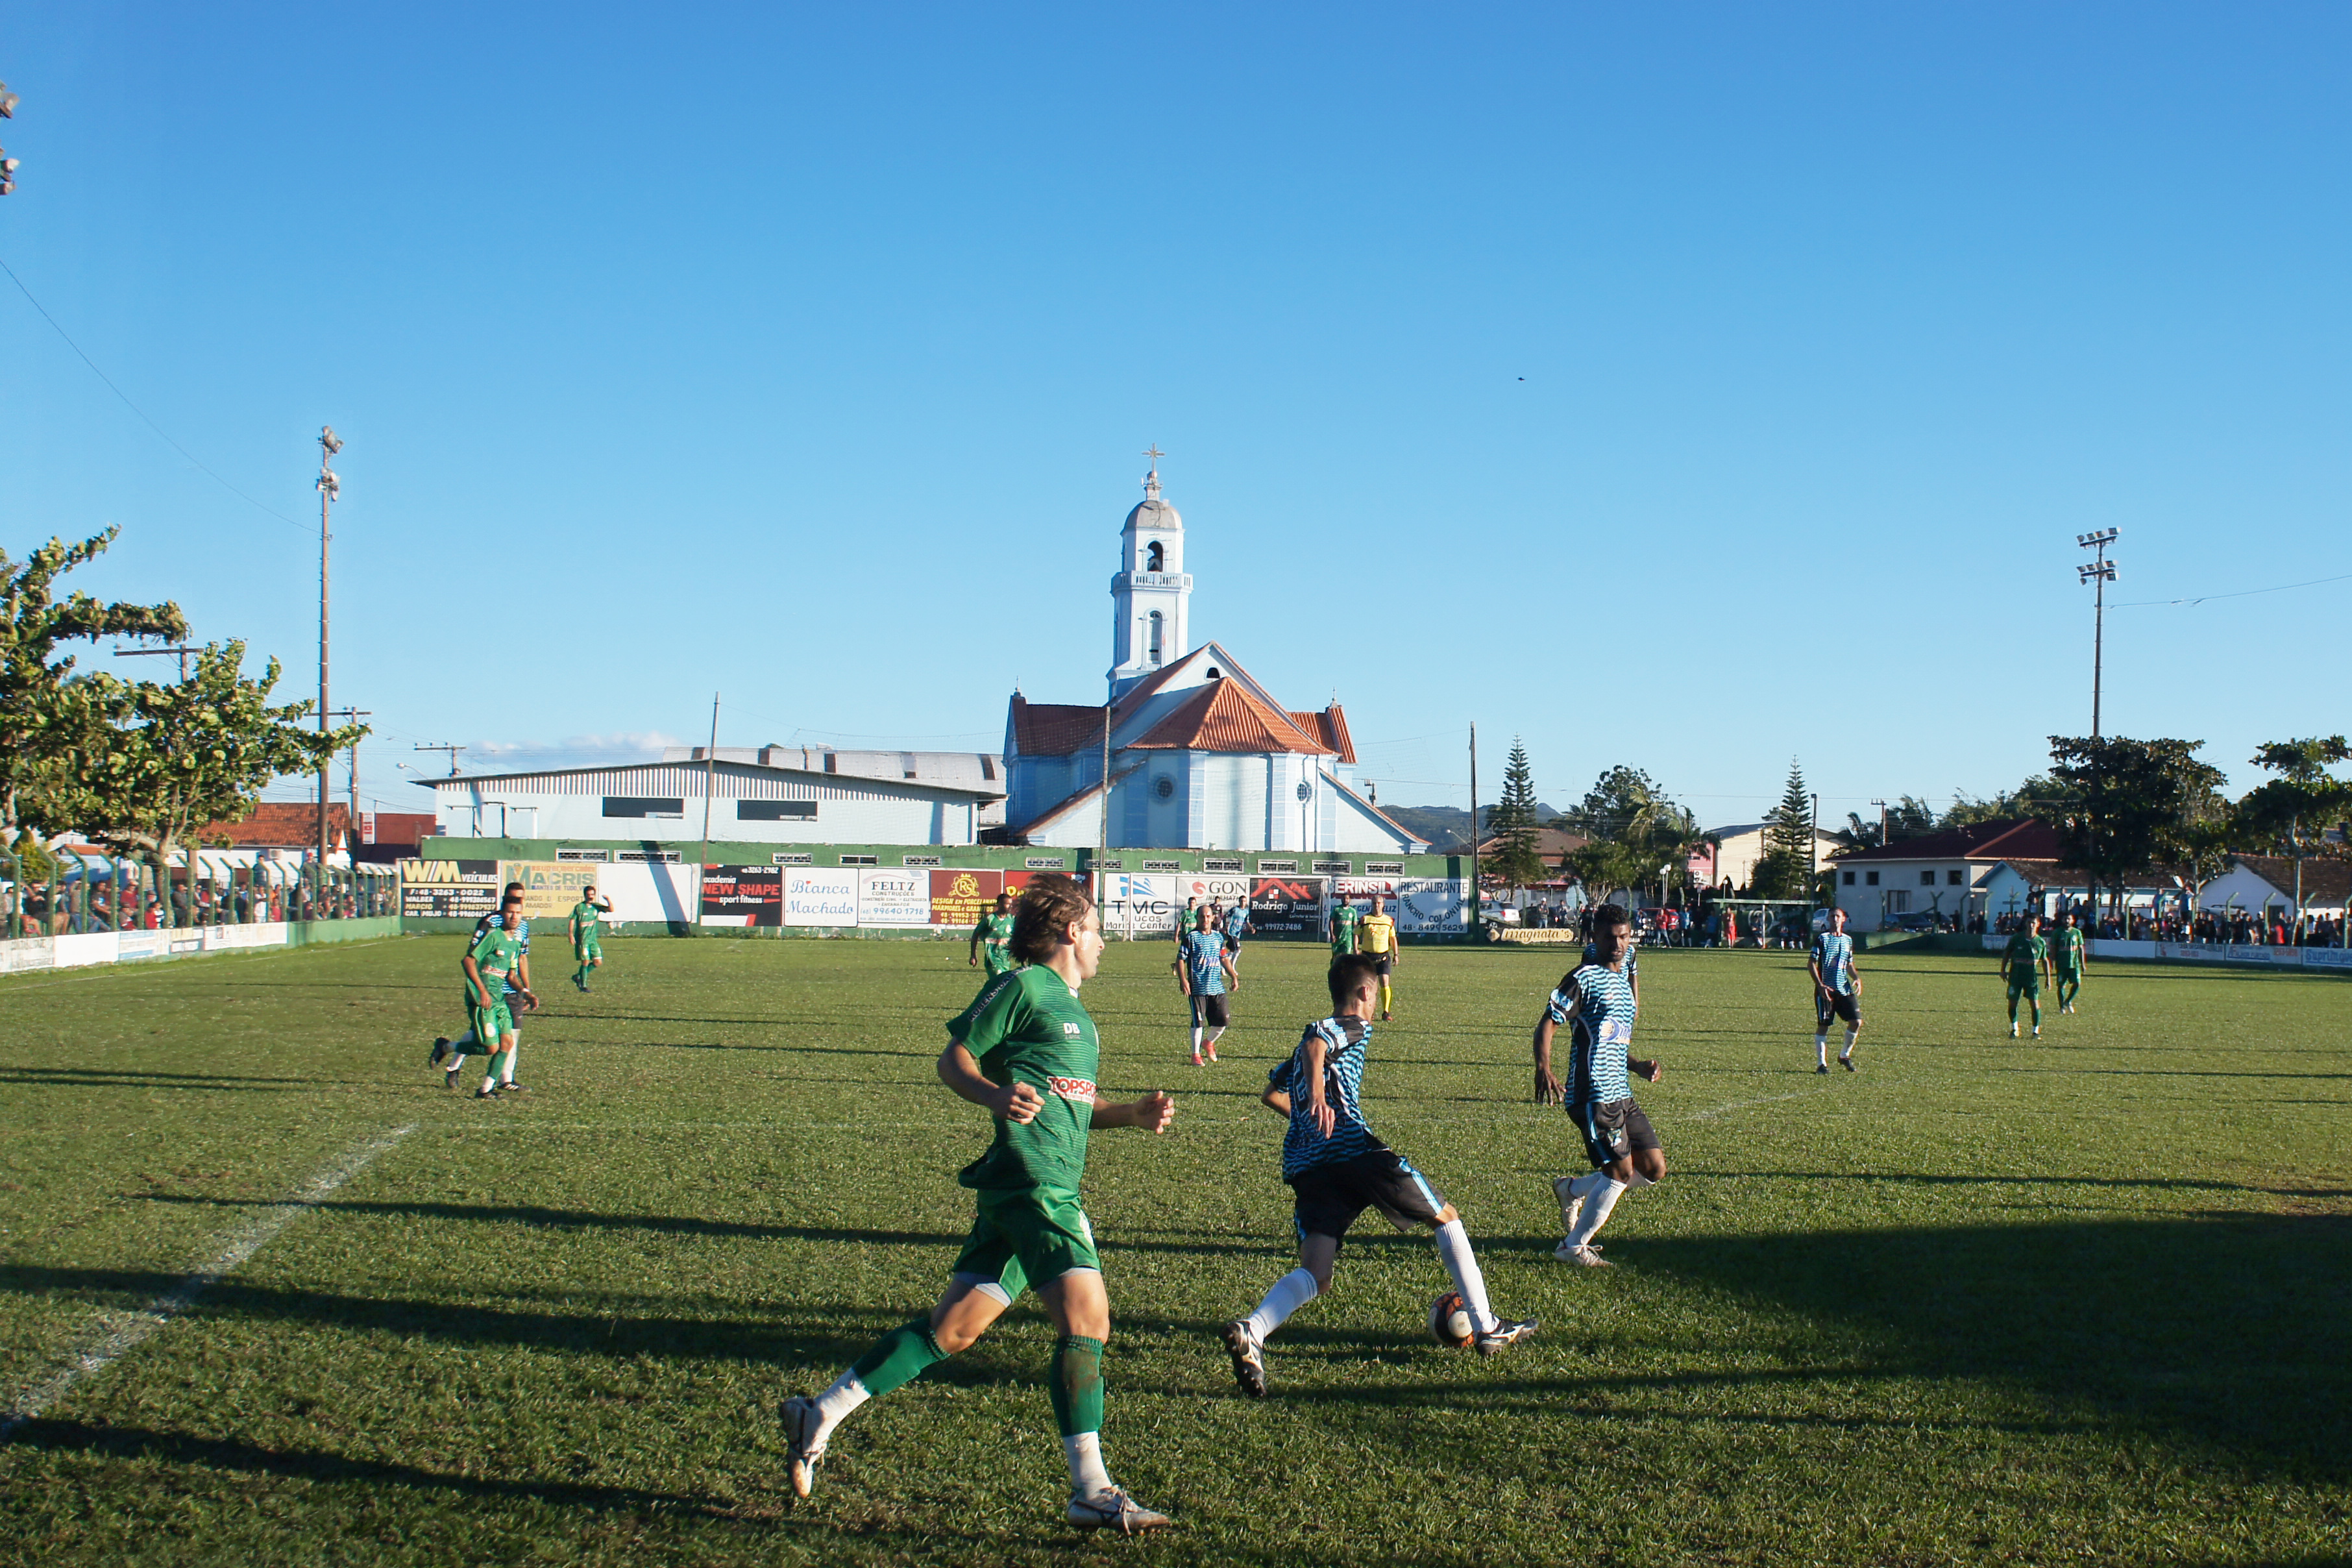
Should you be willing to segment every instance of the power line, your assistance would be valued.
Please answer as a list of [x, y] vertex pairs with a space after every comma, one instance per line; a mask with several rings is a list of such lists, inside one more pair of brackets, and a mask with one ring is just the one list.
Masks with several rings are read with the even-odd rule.
[[195, 457], [154, 422], [97, 365], [33, 294], [20, 278], [0, 258], [0, 271], [5, 271], [32, 306], [94, 374], [152, 431], [196, 468], [253, 507], [308, 534], [308, 526], [278, 512], [231, 483]]
[[2352, 580], [2352, 573], [2327, 578], [2259, 589], [2156, 601], [2141, 601], [2120, 604], [2115, 607], [2136, 607], [2196, 605], [2209, 601], [2257, 595]]

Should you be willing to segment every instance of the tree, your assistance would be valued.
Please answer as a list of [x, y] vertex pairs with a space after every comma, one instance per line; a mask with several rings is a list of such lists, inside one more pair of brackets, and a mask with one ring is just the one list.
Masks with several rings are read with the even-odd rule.
[[103, 740], [104, 728], [117, 716], [121, 682], [75, 675], [72, 656], [58, 657], [58, 644], [110, 637], [176, 639], [186, 637], [186, 621], [176, 605], [106, 604], [81, 591], [58, 597], [58, 583], [66, 574], [104, 553], [120, 531], [111, 529], [73, 546], [55, 538], [18, 563], [0, 549], [0, 592], [5, 592], [5, 614], [0, 616], [0, 840], [13, 847], [21, 832], [57, 833], [75, 825], [66, 804], [73, 792], [67, 778], [75, 758]]
[[1752, 873], [1751, 883], [1757, 896], [1767, 899], [1797, 899], [1810, 896], [1813, 879], [1814, 827], [1812, 802], [1797, 761], [1793, 758], [1781, 801], [1768, 814], [1764, 836], [1764, 851]]
[[2352, 759], [2345, 736], [2337, 735], [2262, 744], [2252, 762], [2279, 776], [2257, 787], [2239, 802], [2234, 814], [2242, 841], [2273, 847], [2295, 862], [2296, 926], [2299, 934], [2303, 921], [2302, 862], [2312, 856], [2343, 850], [2346, 817], [2352, 815], [2352, 784], [2333, 777], [2326, 770]]
[[1668, 884], [1685, 876], [1688, 856], [1714, 837], [1698, 831], [1695, 816], [1672, 801], [1656, 783], [1642, 771], [1619, 764], [1601, 774], [1580, 804], [1551, 825], [1587, 836], [1589, 842], [1571, 855], [1569, 863], [1598, 898], [1618, 889], [1647, 887], [1664, 867]]
[[1951, 828], [2023, 818], [2057, 824], [2074, 801], [2074, 791], [2049, 774], [2031, 775], [2013, 790], [1999, 792], [1991, 797], [1976, 797], [1965, 790], [1956, 790], [1954, 801], [1935, 826]]
[[107, 683], [119, 689], [121, 718], [107, 730], [102, 743], [79, 757], [70, 773], [70, 803], [79, 826], [111, 847], [145, 855], [156, 869], [159, 887], [168, 886], [170, 859], [205, 823], [240, 818], [251, 812], [262, 786], [277, 776], [311, 772], [369, 731], [358, 724], [322, 733], [301, 723], [316, 710], [310, 700], [273, 707], [268, 700], [281, 672], [275, 658], [257, 680], [242, 675], [245, 644], [232, 641], [203, 647], [184, 682]]
[[2056, 822], [2065, 863], [2111, 888], [2118, 902], [2126, 879], [2146, 875], [2160, 866], [2178, 867], [2192, 856], [2200, 829], [2221, 805], [2219, 770], [2195, 758], [2202, 741], [2052, 736], [2053, 777], [2068, 799]]
[[1495, 842], [1494, 873], [1508, 885], [1517, 889], [1543, 880], [1545, 869], [1539, 852], [1537, 797], [1529, 761], [1519, 738], [1516, 736], [1506, 766], [1501, 795], [1488, 820]]

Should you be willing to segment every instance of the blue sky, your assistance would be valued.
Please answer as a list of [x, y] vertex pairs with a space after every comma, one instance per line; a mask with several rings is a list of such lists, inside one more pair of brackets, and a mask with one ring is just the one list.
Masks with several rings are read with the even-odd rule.
[[0, 257], [147, 416], [276, 518], [207, 479], [138, 420], [0, 278], [0, 545], [122, 527], [92, 591], [181, 601], [201, 637], [239, 637], [286, 661], [285, 693], [316, 689], [315, 430], [341, 431], [334, 698], [375, 712], [364, 794], [417, 809], [391, 766], [443, 740], [536, 763], [702, 737], [723, 689], [722, 744], [797, 740], [995, 749], [1006, 699], [1095, 700], [1108, 654], [1108, 577], [1150, 442], [1190, 531], [1195, 626], [1298, 708], [1340, 697], [1384, 800], [1460, 804], [1464, 725], [1480, 723], [1484, 782], [1523, 733], [1545, 798], [1565, 805], [1611, 763], [1642, 765], [1716, 824], [1754, 818], [1798, 758], [1832, 816], [1884, 795], [1995, 791], [2045, 763], [2047, 734], [2087, 730], [2090, 616], [2074, 536], [2119, 527], [2105, 711], [2110, 732], [2197, 737], [2242, 786], [2258, 742], [2342, 728], [2344, 583], [2193, 605], [2162, 603], [2347, 574], [2352, 14], [2337, 5], [1020, 8], [29, 5], [0, 0], [0, 73], [25, 100], [0, 137], [25, 163], [0, 210]]

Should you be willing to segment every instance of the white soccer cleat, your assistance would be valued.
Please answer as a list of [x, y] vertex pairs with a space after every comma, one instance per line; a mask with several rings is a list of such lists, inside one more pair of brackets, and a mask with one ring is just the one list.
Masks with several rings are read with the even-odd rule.
[[825, 1455], [825, 1443], [816, 1436], [821, 1426], [821, 1416], [815, 1400], [797, 1395], [785, 1401], [779, 1413], [786, 1436], [788, 1450], [788, 1478], [795, 1499], [804, 1499], [810, 1495], [816, 1469]]
[[1126, 1534], [1171, 1527], [1171, 1519], [1139, 1504], [1120, 1488], [1113, 1487], [1087, 1497], [1072, 1496], [1065, 1514], [1070, 1524], [1083, 1530], [1111, 1529]]
[[1560, 1208], [1564, 1236], [1573, 1233], [1584, 1200], [1574, 1195], [1571, 1190], [1575, 1178], [1563, 1176], [1553, 1180], [1552, 1187]]
[[1589, 1268], [1603, 1268], [1611, 1266], [1600, 1256], [1600, 1248], [1590, 1244], [1579, 1246], [1564, 1240], [1555, 1250], [1554, 1256], [1557, 1260], [1571, 1263]]
[[1238, 1384], [1251, 1399], [1263, 1399], [1266, 1393], [1265, 1371], [1262, 1355], [1263, 1346], [1251, 1333], [1246, 1321], [1235, 1321], [1225, 1325], [1223, 1335]]
[[1495, 1355], [1534, 1334], [1539, 1326], [1536, 1319], [1514, 1321], [1498, 1319], [1495, 1330], [1476, 1335], [1474, 1344], [1477, 1353], [1483, 1357]]

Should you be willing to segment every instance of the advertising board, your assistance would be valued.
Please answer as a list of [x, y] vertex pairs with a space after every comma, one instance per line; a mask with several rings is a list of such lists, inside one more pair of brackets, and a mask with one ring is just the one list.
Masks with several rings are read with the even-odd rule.
[[499, 866], [496, 859], [481, 860], [404, 859], [401, 863], [401, 912], [404, 918], [446, 918], [477, 920], [498, 910], [500, 887]]
[[931, 924], [930, 872], [922, 868], [864, 868], [857, 872], [856, 923], [861, 927], [886, 928], [924, 928]]
[[1259, 937], [1293, 940], [1322, 940], [1326, 929], [1323, 906], [1326, 879], [1313, 877], [1252, 878], [1249, 897], [1250, 921]]
[[859, 923], [857, 873], [855, 868], [785, 867], [783, 921], [786, 926], [818, 927], [854, 927]]
[[929, 871], [930, 923], [937, 926], [971, 928], [975, 925], [982, 912], [992, 908], [994, 899], [1003, 887], [1003, 872], [992, 869], [937, 869]]
[[525, 920], [565, 921], [586, 887], [596, 886], [602, 891], [606, 868], [601, 865], [560, 861], [507, 860], [499, 863], [498, 881], [502, 891], [504, 885], [519, 882], [523, 886]]
[[1399, 878], [1394, 906], [1400, 933], [1427, 935], [1461, 934], [1467, 930], [1468, 879]]
[[1102, 893], [1101, 921], [1106, 932], [1130, 934], [1173, 933], [1176, 912], [1181, 906], [1181, 897], [1176, 890], [1182, 879], [1163, 875], [1112, 874], [1105, 875]]
[[784, 868], [772, 864], [740, 866], [705, 864], [702, 870], [699, 923], [708, 926], [740, 927], [779, 927], [782, 922]]
[[611, 921], [686, 925], [693, 922], [699, 904], [700, 865], [668, 863], [630, 863], [594, 867], [594, 884], [600, 895], [613, 903]]

